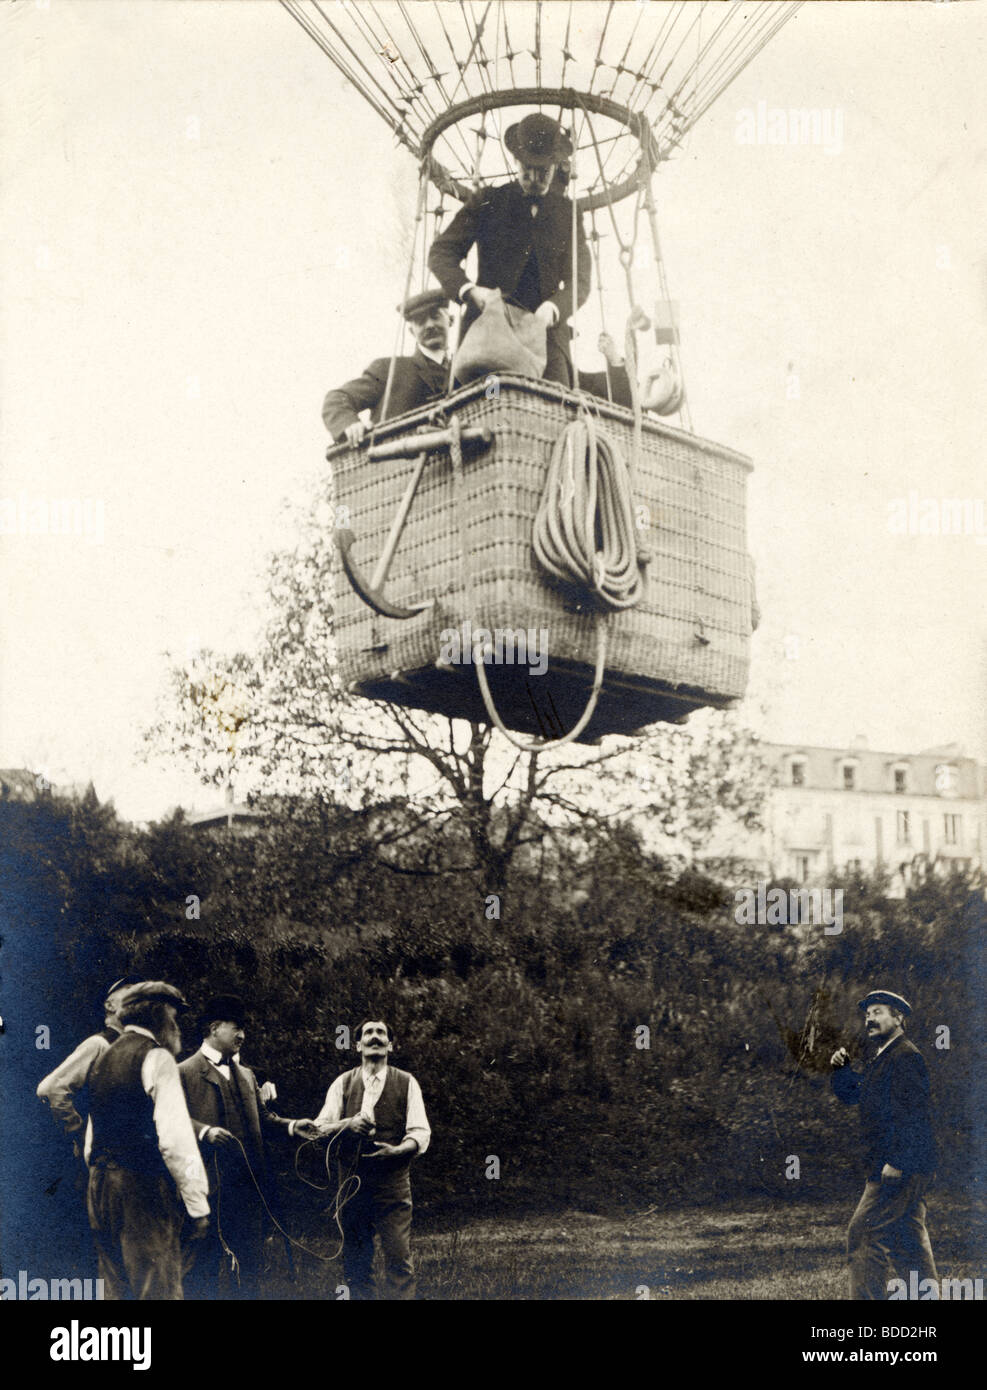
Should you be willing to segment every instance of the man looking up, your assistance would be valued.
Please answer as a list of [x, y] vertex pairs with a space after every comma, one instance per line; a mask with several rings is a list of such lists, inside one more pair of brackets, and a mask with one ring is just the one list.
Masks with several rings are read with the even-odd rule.
[[385, 1260], [387, 1300], [414, 1300], [416, 1288], [410, 1245], [411, 1210], [410, 1159], [425, 1152], [431, 1136], [419, 1084], [412, 1075], [387, 1064], [394, 1045], [386, 1021], [368, 1020], [359, 1026], [356, 1045], [362, 1064], [334, 1079], [315, 1124], [321, 1134], [339, 1134], [337, 1212], [344, 1239], [344, 1277], [353, 1300], [369, 1300], [375, 1296], [372, 1270], [374, 1234], [380, 1238]]
[[938, 1279], [926, 1225], [925, 1194], [934, 1177], [936, 1159], [930, 1112], [930, 1090], [926, 1065], [919, 1050], [904, 1036], [903, 1025], [912, 1008], [902, 996], [883, 990], [870, 991], [859, 1003], [872, 1052], [861, 1073], [851, 1069], [846, 1048], [841, 1047], [831, 1056], [833, 1091], [844, 1104], [859, 1106], [866, 1178], [864, 1191], [849, 1224], [847, 1236], [851, 1300], [887, 1300], [888, 1280], [893, 1264], [907, 1283], [912, 1269], [919, 1279]]

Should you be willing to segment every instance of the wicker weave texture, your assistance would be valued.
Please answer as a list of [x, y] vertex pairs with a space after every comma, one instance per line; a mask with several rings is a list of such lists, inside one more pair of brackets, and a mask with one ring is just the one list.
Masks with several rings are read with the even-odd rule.
[[[549, 660], [593, 665], [597, 614], [539, 570], [531, 549], [532, 526], [543, 490], [553, 444], [578, 407], [557, 392], [507, 380], [492, 399], [475, 391], [451, 406], [464, 426], [487, 425], [495, 432], [493, 447], [465, 458], [465, 505], [475, 611], [468, 611], [461, 553], [457, 494], [448, 449], [430, 456], [386, 584], [387, 598], [398, 603], [434, 599], [433, 609], [410, 620], [385, 619], [373, 613], [353, 592], [337, 560], [335, 630], [343, 681], [355, 684], [430, 666], [439, 655], [443, 633], [470, 621], [473, 628], [546, 631]], [[654, 682], [658, 689], [704, 691], [715, 704], [742, 696], [748, 679], [751, 597], [746, 540], [746, 477], [750, 465], [738, 455], [647, 420], [633, 489], [641, 544], [650, 557], [646, 595], [636, 608], [608, 616], [608, 679]], [[333, 458], [334, 504], [347, 507], [357, 542], [352, 554], [365, 575], [373, 570], [412, 469], [411, 459], [371, 463], [365, 451], [347, 450]], [[630, 460], [633, 432], [629, 413], [612, 409], [598, 423]]]

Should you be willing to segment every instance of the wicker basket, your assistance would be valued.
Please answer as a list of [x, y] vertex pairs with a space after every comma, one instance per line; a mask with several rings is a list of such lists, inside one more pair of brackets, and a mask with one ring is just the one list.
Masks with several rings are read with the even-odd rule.
[[[533, 676], [527, 666], [488, 665], [491, 684], [507, 725], [530, 732], [557, 733], [576, 721], [592, 681], [598, 613], [542, 573], [532, 556], [531, 537], [553, 444], [579, 407], [579, 397], [547, 382], [502, 376], [494, 393], [478, 382], [446, 399], [445, 414], [494, 431], [492, 447], [466, 456], [464, 485], [474, 612], [467, 607], [456, 488], [448, 449], [430, 456], [385, 587], [392, 603], [434, 600], [432, 608], [406, 621], [377, 616], [352, 590], [337, 560], [335, 630], [342, 679], [360, 694], [459, 717], [486, 720], [470, 665], [436, 668], [448, 632], [471, 628], [547, 633], [549, 670]], [[632, 730], [661, 719], [679, 719], [701, 706], [725, 707], [743, 695], [747, 681], [753, 600], [746, 540], [746, 458], [647, 417], [634, 485], [642, 543], [650, 557], [646, 595], [636, 608], [608, 615], [605, 692], [584, 738]], [[335, 507], [346, 507], [356, 540], [353, 557], [365, 573], [378, 557], [412, 468], [411, 460], [370, 461], [365, 450], [331, 450]], [[601, 426], [630, 458], [633, 430], [631, 412], [588, 397]], [[413, 432], [428, 421], [428, 409], [388, 422], [376, 430], [375, 443]]]

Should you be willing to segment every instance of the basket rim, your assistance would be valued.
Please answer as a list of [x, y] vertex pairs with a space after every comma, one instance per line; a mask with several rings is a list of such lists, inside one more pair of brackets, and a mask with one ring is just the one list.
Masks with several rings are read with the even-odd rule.
[[[462, 406], [486, 395], [486, 378], [468, 384], [449, 395], [437, 398], [426, 405], [392, 418], [373, 427], [367, 441], [376, 442], [399, 434], [419, 425], [428, 423], [437, 411]], [[726, 446], [645, 415], [642, 419], [642, 428], [645, 433], [664, 437], [740, 465], [748, 474], [754, 472], [754, 463], [750, 457]], [[533, 379], [508, 373], [491, 373], [497, 380], [501, 396], [505, 388], [545, 400], [572, 406], [584, 405], [588, 393], [573, 391], [545, 379]], [[633, 426], [634, 417], [632, 410], [593, 396], [593, 413]], [[345, 442], [330, 444], [326, 451], [326, 459], [333, 460], [353, 447]]]

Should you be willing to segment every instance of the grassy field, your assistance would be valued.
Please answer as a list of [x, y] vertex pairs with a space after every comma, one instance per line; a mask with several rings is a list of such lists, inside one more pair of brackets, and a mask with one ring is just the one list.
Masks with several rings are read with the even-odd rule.
[[[466, 1220], [449, 1229], [419, 1229], [412, 1234], [421, 1298], [429, 1300], [813, 1300], [846, 1298], [843, 1236], [853, 1203], [788, 1203], [647, 1212], [619, 1217], [573, 1211], [505, 1220]], [[957, 1201], [937, 1193], [928, 1220], [941, 1276], [983, 1278], [987, 1271], [987, 1202]], [[342, 1277], [341, 1262], [321, 1266], [299, 1253], [297, 1284], [272, 1279], [269, 1297], [334, 1298]], [[325, 1229], [306, 1242], [322, 1252], [332, 1248]]]

